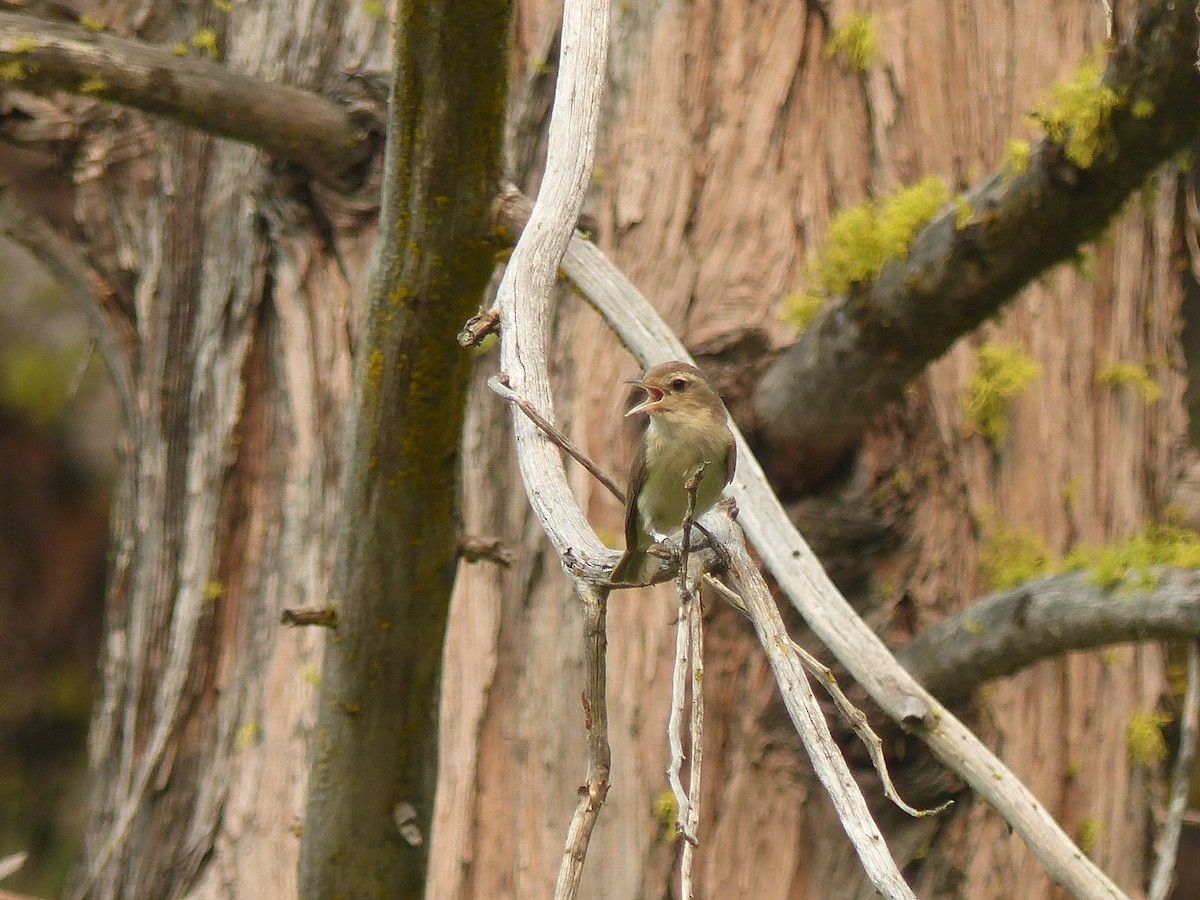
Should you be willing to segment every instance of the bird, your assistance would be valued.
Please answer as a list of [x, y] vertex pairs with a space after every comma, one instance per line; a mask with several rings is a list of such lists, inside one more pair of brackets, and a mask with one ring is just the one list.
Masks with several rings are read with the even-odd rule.
[[732, 480], [736, 465], [736, 446], [722, 400], [696, 367], [681, 361], [671, 361], [650, 368], [641, 379], [628, 382], [644, 392], [644, 398], [625, 413], [626, 417], [643, 414], [648, 418], [631, 467], [627, 491], [625, 525], [626, 549], [613, 571], [610, 582], [621, 585], [648, 585], [659, 568], [659, 558], [649, 552], [656, 542], [681, 528], [689, 499], [685, 483], [702, 463], [708, 463], [695, 494], [694, 518], [698, 518], [717, 503], [725, 486]]

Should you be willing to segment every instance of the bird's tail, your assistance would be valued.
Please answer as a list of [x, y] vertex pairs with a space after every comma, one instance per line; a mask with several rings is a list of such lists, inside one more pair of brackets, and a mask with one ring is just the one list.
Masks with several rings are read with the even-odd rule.
[[660, 559], [654, 555], [649, 553], [646, 548], [635, 548], [626, 551], [614, 569], [611, 578], [612, 584], [627, 585], [649, 585], [660, 566]]

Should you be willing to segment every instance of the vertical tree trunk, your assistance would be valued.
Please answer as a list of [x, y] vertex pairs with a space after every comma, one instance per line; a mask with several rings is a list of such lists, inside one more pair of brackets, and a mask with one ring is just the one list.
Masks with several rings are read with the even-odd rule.
[[[315, 633], [280, 629], [281, 609], [327, 602], [346, 407], [350, 398], [351, 298], [362, 297], [373, 228], [370, 193], [363, 209], [323, 191], [299, 192], [284, 167], [271, 165], [254, 150], [119, 110], [99, 108], [76, 172], [79, 221], [95, 262], [111, 288], [106, 310], [124, 341], [136, 390], [114, 518], [116, 530], [103, 662], [103, 688], [91, 735], [92, 798], [86, 849], [70, 893], [95, 897], [284, 897], [296, 894], [296, 864], [321, 641]], [[240, 70], [331, 91], [345, 88], [344, 70], [385, 70], [385, 22], [356, 6], [268, 2], [229, 9], [110, 2], [99, 14], [111, 29], [168, 45], [201, 46], [201, 28], [213, 28], [219, 57]]]
[[[1055, 79], [1067, 74], [1106, 37], [1103, 4], [1010, 2], [871, 4], [880, 50], [865, 72], [827, 51], [831, 33], [852, 4], [670, 4], [619, 11], [610, 69], [610, 106], [591, 205], [603, 246], [692, 346], [715, 344], [748, 327], [782, 345], [792, 332], [776, 315], [784, 294], [805, 288], [806, 257], [820, 246], [834, 211], [932, 174], [960, 187], [1000, 164], [1006, 139], [1034, 135], [1023, 115]], [[983, 591], [978, 562], [987, 522], [1033, 529], [1054, 550], [1126, 536], [1159, 511], [1184, 429], [1175, 339], [1179, 288], [1171, 267], [1173, 189], [1167, 185], [1121, 219], [1095, 254], [1095, 278], [1063, 269], [1026, 292], [986, 339], [1021, 343], [1042, 368], [1034, 389], [1013, 404], [1009, 442], [998, 452], [966, 428], [962, 400], [979, 336], [960, 342], [871, 433], [858, 463], [860, 489], [899, 550], [872, 557], [857, 599], [896, 642]], [[504, 412], [481, 388], [469, 410], [465, 471], [492, 473], [466, 482], [467, 529], [504, 536], [520, 561], [507, 573], [475, 566], [461, 574], [451, 615], [443, 697], [443, 759], [429, 897], [543, 896], [549, 893], [583, 765], [579, 614], [516, 487]], [[717, 611], [707, 646], [708, 749], [701, 851], [703, 896], [851, 897], [862, 888], [860, 873], [778, 712], [767, 670], [748, 631], [729, 611]], [[1128, 891], [1143, 884], [1151, 798], [1158, 773], [1129, 761], [1124, 738], [1131, 715], [1154, 708], [1164, 686], [1160, 651], [1145, 645], [1049, 662], [980, 694], [980, 721], [1003, 757], [1073, 833], [1093, 835], [1087, 850]], [[613, 756], [612, 784], [584, 873], [586, 895], [621, 898], [665, 894], [676, 853], [653, 809], [663, 791], [674, 603], [662, 590], [613, 596], [609, 618], [609, 709]], [[1049, 897], [1053, 889], [1030, 853], [988, 809], [964, 796], [949, 815], [899, 826], [891, 839], [923, 896]], [[622, 381], [636, 370], [595, 316], [568, 295], [557, 310], [558, 411], [573, 437], [609, 471], [624, 473], [631, 445], [621, 426]], [[526, 3], [518, 9], [517, 57], [536, 82], [555, 22], [554, 4]], [[1143, 363], [1165, 391], [1154, 404], [1098, 381], [1111, 359]], [[604, 491], [577, 470], [574, 481], [594, 522], [618, 543], [621, 512]], [[544, 100], [530, 92], [516, 117]]]

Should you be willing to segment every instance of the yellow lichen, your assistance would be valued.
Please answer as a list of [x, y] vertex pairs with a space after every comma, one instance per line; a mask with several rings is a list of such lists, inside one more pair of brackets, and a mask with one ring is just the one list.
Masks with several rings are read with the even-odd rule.
[[1018, 139], [1009, 139], [1005, 145], [1002, 166], [1010, 175], [1020, 175], [1027, 171], [1031, 156], [1031, 147], [1029, 141]]
[[861, 12], [852, 12], [839, 19], [825, 46], [824, 55], [829, 58], [840, 54], [850, 66], [861, 71], [867, 70], [876, 57], [878, 51], [877, 22], [871, 15]]
[[1130, 109], [1131, 114], [1137, 119], [1146, 119], [1154, 115], [1155, 109], [1153, 102], [1148, 99], [1143, 97], [1136, 100], [1131, 104]]
[[652, 814], [662, 827], [661, 840], [668, 843], [673, 842], [679, 838], [676, 825], [678, 812], [678, 808], [675, 797], [672, 791], [668, 789], [661, 792], [655, 799], [652, 805]]
[[1050, 551], [1044, 540], [1031, 529], [1024, 527], [1013, 527], [994, 522], [986, 527], [980, 550], [979, 567], [985, 587], [990, 590], [999, 590], [1011, 587], [1047, 573], [1051, 569], [1052, 559]]
[[1077, 843], [1081, 851], [1086, 854], [1091, 853], [1103, 832], [1103, 823], [1095, 817], [1087, 817], [1080, 822], [1077, 834]]
[[1009, 423], [1008, 416], [1012, 399], [1027, 389], [1030, 384], [1040, 376], [1040, 366], [1018, 345], [982, 344], [976, 352], [976, 372], [968, 381], [964, 391], [963, 403], [969, 428], [981, 435], [996, 449], [1000, 449], [1007, 439]]
[[1116, 388], [1132, 388], [1148, 403], [1155, 403], [1162, 395], [1162, 386], [1150, 377], [1145, 367], [1133, 362], [1113, 360], [1100, 369], [1096, 377], [1098, 382]]
[[24, 80], [27, 76], [27, 71], [23, 63], [19, 60], [11, 60], [0, 65], [0, 81], [14, 82]]
[[955, 200], [956, 219], [955, 220], [956, 229], [961, 230], [969, 225], [973, 218], [973, 210], [968, 200], [960, 194]]
[[216, 59], [218, 54], [217, 43], [217, 36], [214, 30], [208, 27], [204, 27], [199, 29], [191, 35], [190, 42], [196, 49], [206, 53], [211, 59]]
[[1155, 523], [1148, 526], [1141, 532], [1104, 547], [1077, 546], [1066, 558], [1060, 567], [1065, 571], [1090, 569], [1090, 579], [1105, 589], [1123, 586], [1128, 590], [1148, 589], [1155, 584], [1154, 567], [1173, 567], [1190, 568], [1200, 566], [1200, 533], [1177, 525]]
[[228, 13], [233, 10], [233, 3], [229, 0], [214, 0], [214, 6], [220, 11]]
[[783, 298], [783, 317], [801, 331], [807, 328], [827, 301], [827, 298], [806, 293], [798, 292], [789, 294]]
[[387, 10], [381, 0], [365, 0], [362, 4], [362, 8], [365, 14], [374, 18], [385, 18]]
[[828, 244], [823, 253], [810, 263], [811, 279], [816, 293], [828, 297], [844, 292], [853, 285], [876, 277], [888, 260], [899, 257], [907, 251], [915, 234], [947, 202], [948, 191], [944, 182], [936, 177], [929, 177], [912, 186], [880, 200], [869, 200], [840, 212], [833, 217], [829, 227]]
[[1062, 146], [1067, 157], [1079, 167], [1087, 168], [1094, 162], [1107, 140], [1111, 113], [1120, 103], [1115, 91], [1101, 83], [1103, 68], [1100, 58], [1082, 63], [1071, 77], [1053, 86], [1029, 114], [1030, 118], [1041, 126], [1051, 140]]
[[14, 55], [19, 55], [31, 52], [38, 48], [38, 43], [33, 37], [21, 37], [14, 40], [8, 50]]
[[1168, 751], [1165, 739], [1162, 733], [1162, 726], [1171, 721], [1171, 716], [1154, 710], [1138, 710], [1131, 715], [1126, 726], [1127, 757], [1132, 765], [1143, 767], [1151, 767], [1165, 759]]
[[110, 86], [108, 82], [103, 78], [97, 75], [92, 75], [85, 78], [79, 85], [79, 92], [86, 94], [97, 94], [106, 91]]
[[203, 595], [205, 601], [214, 601], [222, 597], [225, 593], [226, 588], [222, 581], [211, 580], [205, 583]]
[[183, 57], [188, 55], [190, 51], [188, 45], [183, 42], [178, 42], [172, 46], [172, 53], [177, 56]]
[[235, 746], [237, 751], [240, 752], [248, 749], [258, 742], [261, 734], [261, 730], [258, 723], [251, 721], [240, 724], [235, 735]]
[[97, 32], [103, 31], [106, 27], [104, 21], [92, 14], [82, 14], [79, 19], [79, 24], [87, 30]]

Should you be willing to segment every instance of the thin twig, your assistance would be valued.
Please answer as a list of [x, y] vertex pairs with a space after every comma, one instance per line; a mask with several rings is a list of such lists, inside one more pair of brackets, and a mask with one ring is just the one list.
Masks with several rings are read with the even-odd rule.
[[494, 563], [504, 568], [510, 568], [516, 558], [512, 550], [506, 547], [501, 539], [492, 537], [482, 537], [464, 536], [458, 540], [458, 549], [460, 557], [469, 563], [480, 561], [486, 561]]
[[1147, 900], [1165, 900], [1172, 883], [1181, 831], [1200, 734], [1200, 643], [1189, 642], [1186, 649], [1186, 687], [1180, 722], [1180, 743], [1172, 769], [1166, 820], [1159, 841], [1158, 856], [1147, 893]]
[[479, 347], [488, 336], [498, 333], [500, 320], [498, 312], [493, 308], [475, 314], [467, 321], [457, 337], [458, 342], [463, 348]]
[[[911, 816], [919, 818], [940, 813], [954, 803], [950, 800], [934, 808], [917, 809], [904, 802], [895, 787], [888, 768], [881, 741], [870, 725], [865, 714], [850, 701], [841, 689], [832, 670], [793, 641], [790, 646], [808, 672], [826, 689], [839, 713], [856, 734], [866, 749], [886, 795], [896, 806]], [[719, 593], [732, 606], [748, 616], [743, 599], [721, 582], [709, 575], [704, 575], [704, 582]]]
[[579, 587], [577, 591], [583, 612], [585, 688], [582, 697], [587, 738], [587, 782], [580, 788], [578, 804], [569, 829], [554, 894], [555, 900], [572, 900], [578, 892], [590, 837], [608, 790], [611, 767], [611, 752], [608, 737], [606, 691], [606, 619], [607, 590], [595, 587]]
[[501, 373], [488, 379], [488, 386], [493, 392], [518, 407], [550, 440], [578, 462], [615, 496], [622, 505], [626, 502], [625, 494], [617, 484], [561, 431], [537, 411], [529, 401], [510, 388], [506, 374]]
[[289, 608], [283, 611], [281, 615], [281, 624], [292, 626], [313, 626], [329, 628], [337, 628], [336, 608], [331, 605], [319, 607]]

